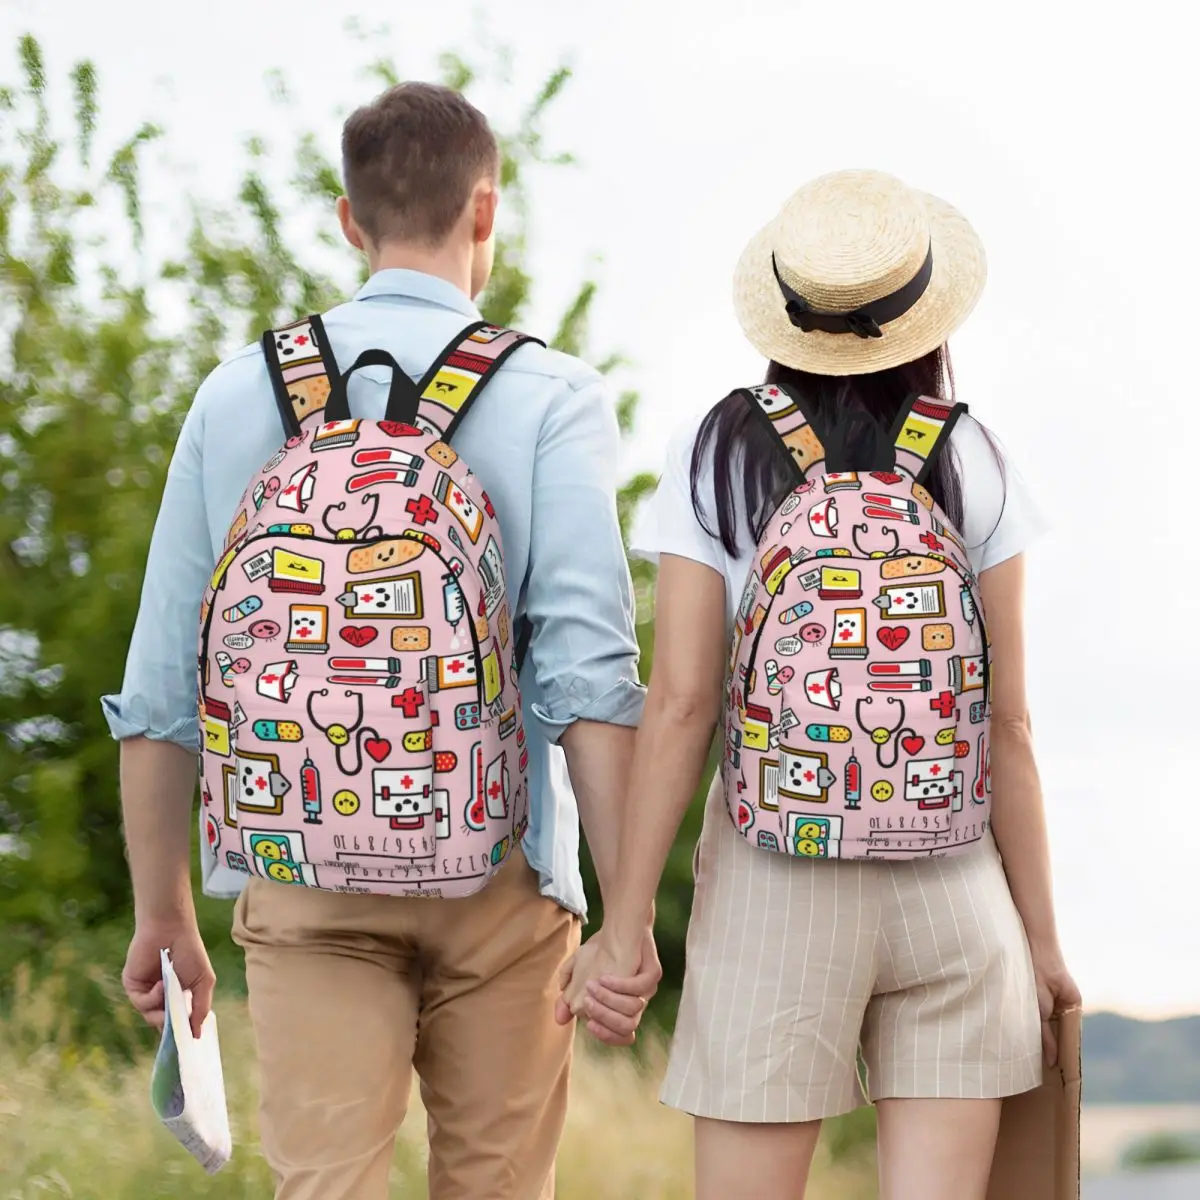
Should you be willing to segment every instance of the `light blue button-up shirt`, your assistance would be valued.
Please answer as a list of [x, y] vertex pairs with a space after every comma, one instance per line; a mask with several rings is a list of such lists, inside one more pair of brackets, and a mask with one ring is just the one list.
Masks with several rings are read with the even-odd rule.
[[[522, 846], [545, 894], [581, 916], [586, 910], [578, 860], [579, 820], [558, 738], [575, 719], [636, 726], [642, 710], [630, 579], [614, 503], [620, 438], [611, 391], [598, 373], [575, 358], [535, 345], [524, 345], [503, 364], [454, 436], [454, 444], [492, 498], [501, 528], [511, 610], [529, 616], [534, 633], [521, 681], [529, 737], [530, 824]], [[246, 484], [285, 440], [260, 346], [254, 344], [220, 365], [199, 388], [177, 441], [152, 539], [139, 610], [120, 694], [102, 698], [110, 729], [117, 739], [143, 735], [200, 751], [196, 696], [196, 658], [201, 600]], [[323, 317], [335, 355], [344, 370], [365, 349], [385, 348], [412, 379], [419, 379], [456, 333], [481, 316], [466, 295], [446, 281], [416, 272], [388, 268], [375, 274], [355, 297]], [[384, 367], [357, 370], [347, 385], [352, 415], [379, 420], [384, 414], [390, 374]]]

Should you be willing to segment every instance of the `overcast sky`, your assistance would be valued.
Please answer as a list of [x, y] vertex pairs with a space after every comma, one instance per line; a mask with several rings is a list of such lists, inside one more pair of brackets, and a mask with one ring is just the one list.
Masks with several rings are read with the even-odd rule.
[[[859, 165], [889, 170], [961, 207], [989, 249], [990, 281], [982, 303], [954, 344], [961, 398], [1000, 437], [1055, 526], [1032, 556], [1029, 604], [1032, 703], [1050, 821], [1063, 943], [1088, 1003], [1148, 1015], [1200, 1010], [1200, 891], [1196, 863], [1197, 755], [1196, 524], [1183, 492], [1197, 470], [1197, 235], [1194, 119], [1198, 101], [1192, 47], [1165, 1], [1121, 6], [1119, 19], [1093, 3], [1009, 3], [747, 0], [735, 5], [616, 0], [594, 5], [508, 0], [492, 8], [491, 35], [514, 46], [513, 84], [476, 97], [500, 119], [559, 61], [570, 60], [577, 75], [548, 122], [552, 145], [577, 152], [582, 165], [534, 178], [536, 306], [527, 325], [544, 334], [584, 271], [602, 282], [592, 334], [597, 351], [623, 350], [644, 400], [628, 466], [655, 468], [671, 430], [739, 384], [757, 382], [763, 367], [733, 321], [729, 279], [741, 248], [796, 186], [822, 171]], [[461, 3], [255, 4], [218, 0], [191, 9], [150, 0], [0, 0], [0, 77], [12, 78], [12, 44], [25, 29], [41, 35], [56, 76], [84, 55], [100, 67], [105, 128], [120, 134], [148, 117], [167, 125], [169, 158], [182, 166], [167, 188], [224, 197], [237, 177], [245, 134], [311, 129], [333, 156], [343, 114], [376, 89], [360, 70], [372, 56], [393, 55], [408, 76], [432, 76], [438, 50], [469, 45], [475, 8]], [[363, 44], [344, 35], [335, 9], [392, 27]], [[285, 113], [270, 103], [263, 73], [281, 68], [295, 97]], [[152, 235], [170, 249], [171, 224], [165, 221]]]

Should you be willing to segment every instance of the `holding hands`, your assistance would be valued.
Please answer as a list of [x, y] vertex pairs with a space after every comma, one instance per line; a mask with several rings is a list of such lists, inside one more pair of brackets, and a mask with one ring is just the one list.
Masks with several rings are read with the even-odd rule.
[[657, 990], [662, 972], [651, 928], [647, 927], [637, 942], [622, 944], [621, 940], [603, 928], [590, 938], [564, 966], [559, 981], [561, 992], [556, 1008], [556, 1018], [563, 1026], [573, 1019], [583, 1020], [590, 1034], [609, 1046], [632, 1046], [646, 1006]]

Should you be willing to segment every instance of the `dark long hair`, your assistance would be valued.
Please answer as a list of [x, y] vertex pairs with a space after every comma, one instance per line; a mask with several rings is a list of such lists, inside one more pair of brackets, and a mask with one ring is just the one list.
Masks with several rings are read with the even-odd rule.
[[[954, 399], [954, 375], [948, 348], [944, 345], [918, 360], [874, 373], [852, 376], [820, 376], [770, 362], [764, 382], [790, 385], [806, 403], [806, 411], [811, 412], [827, 454], [825, 470], [869, 470], [891, 466], [890, 435], [905, 399], [914, 393], [950, 402]], [[747, 398], [732, 392], [706, 415], [698, 433], [691, 461], [691, 498], [697, 518], [710, 536], [719, 537], [727, 553], [737, 555], [740, 543], [737, 500], [741, 498], [755, 543], [793, 481], [783, 450], [750, 410]], [[962, 479], [955, 454], [948, 446], [939, 454], [926, 483], [937, 504], [960, 532], [963, 515]], [[699, 493], [704, 462], [711, 447], [716, 513], [707, 514]]]

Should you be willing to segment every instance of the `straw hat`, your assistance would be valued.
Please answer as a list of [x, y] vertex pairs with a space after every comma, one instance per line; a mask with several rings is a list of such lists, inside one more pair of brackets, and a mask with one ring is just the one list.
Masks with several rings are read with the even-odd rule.
[[985, 255], [979, 238], [963, 216], [949, 204], [911, 188], [888, 174], [853, 169], [822, 176], [801, 187], [744, 251], [734, 274], [734, 301], [738, 320], [751, 343], [765, 356], [789, 367], [823, 375], [857, 375], [913, 361], [943, 344], [971, 312], [982, 291], [986, 275]]

